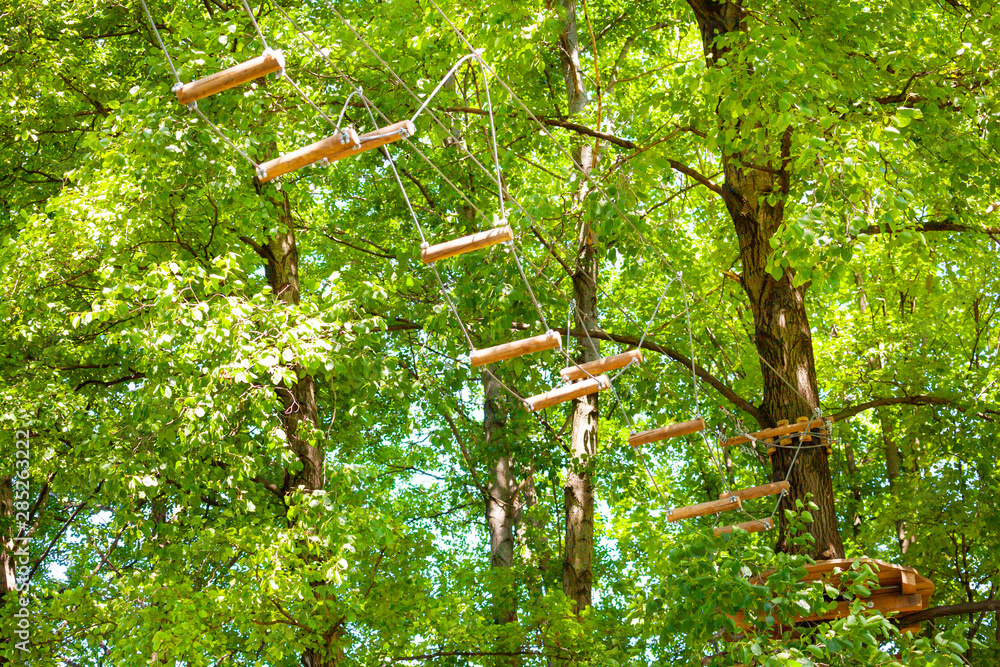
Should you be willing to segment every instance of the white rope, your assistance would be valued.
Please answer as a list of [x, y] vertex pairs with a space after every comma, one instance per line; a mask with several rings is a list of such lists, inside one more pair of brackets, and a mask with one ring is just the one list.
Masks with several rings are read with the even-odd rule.
[[270, 50], [266, 40], [260, 28], [248, 3], [247, 0], [243, 0], [243, 5], [263, 45], [265, 52]]
[[445, 84], [455, 73], [461, 65], [470, 59], [479, 57], [480, 53], [473, 53], [462, 57], [447, 73], [440, 81], [429, 96], [427, 97], [410, 120], [414, 123], [431, 101]]
[[166, 58], [169, 67], [176, 82], [177, 87], [183, 84], [175, 67], [167, 49], [163, 41], [147, 6], [145, 0], [140, 0], [142, 7], [158, 43]]

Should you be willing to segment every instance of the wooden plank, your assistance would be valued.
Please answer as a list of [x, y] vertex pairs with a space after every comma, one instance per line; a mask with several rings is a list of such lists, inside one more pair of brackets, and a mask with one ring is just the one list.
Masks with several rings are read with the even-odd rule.
[[338, 134], [331, 136], [261, 164], [258, 174], [258, 182], [265, 183], [275, 179], [283, 175], [325, 159], [332, 161], [339, 155], [359, 144], [360, 138], [353, 129], [348, 129]]
[[268, 52], [258, 57], [189, 83], [184, 84], [175, 90], [178, 101], [185, 105], [231, 88], [238, 86], [276, 71], [284, 69], [285, 61], [281, 52]]
[[[919, 611], [923, 608], [920, 595], [916, 594], [908, 595], [882, 595], [874, 594], [868, 598], [860, 598], [865, 611], [878, 612], [884, 615], [891, 613], [906, 613]], [[795, 617], [795, 622], [829, 620], [847, 617], [850, 613], [851, 601], [839, 601], [833, 611], [821, 614], [816, 614], [805, 617]]]
[[[415, 126], [408, 119], [358, 136], [353, 130], [349, 130], [351, 138], [356, 140], [348, 142], [333, 152], [320, 155], [314, 159], [308, 160], [294, 168], [297, 169], [325, 158], [331, 163], [340, 160], [345, 159], [399, 140], [406, 136], [412, 136], [415, 132]], [[288, 156], [283, 156], [262, 165], [261, 170], [264, 176], [258, 176], [258, 182], [265, 183], [278, 177], [271, 172], [272, 164], [282, 160]], [[317, 144], [314, 144], [294, 152], [306, 151]], [[279, 175], [295, 170], [293, 169], [284, 169]]]
[[757, 520], [749, 521], [733, 525], [718, 527], [714, 528], [714, 534], [717, 536], [722, 534], [726, 534], [734, 532], [735, 527], [751, 533], [772, 529], [773, 527], [773, 520], [769, 517], [762, 520]]
[[703, 419], [698, 419], [669, 425], [664, 427], [630, 435], [629, 442], [630, 446], [637, 447], [652, 442], [663, 440], [668, 438], [681, 436], [697, 432], [705, 429], [705, 423]]
[[775, 428], [767, 429], [747, 435], [743, 435], [735, 436], [726, 440], [722, 446], [732, 446], [752, 441], [750, 436], [759, 440], [763, 440], [808, 430], [812, 430], [810, 426], [824, 428], [824, 420], [814, 418], [809, 421], [793, 424], [789, 424]]
[[[743, 500], [750, 500], [776, 494], [789, 489], [790, 485], [786, 480], [744, 489], [733, 490], [732, 494], [739, 496]], [[730, 494], [725, 492], [720, 495], [720, 499], [727, 498]]]
[[725, 511], [740, 509], [742, 506], [742, 502], [736, 495], [731, 498], [727, 497], [723, 500], [710, 501], [694, 505], [675, 508], [669, 513], [667, 519], [672, 522], [695, 517], [719, 513]]
[[559, 333], [554, 331], [549, 331], [544, 334], [479, 350], [473, 351], [470, 356], [471, 365], [475, 367], [549, 349], [561, 347], [561, 337]]
[[599, 374], [625, 367], [631, 363], [641, 363], [643, 359], [642, 351], [638, 349], [585, 363], [564, 368], [559, 372], [564, 381], [573, 381], [588, 377], [588, 373], [595, 376]]
[[534, 412], [562, 402], [568, 401], [582, 396], [591, 394], [610, 388], [610, 380], [606, 374], [600, 376], [553, 389], [548, 392], [525, 399], [524, 403], [528, 412]]
[[513, 239], [513, 232], [509, 224], [499, 227], [469, 235], [442, 243], [421, 248], [421, 257], [423, 262], [427, 263], [488, 247]]
[[[854, 563], [868, 564], [876, 573], [879, 588], [895, 588], [901, 591], [901, 573], [905, 571], [913, 574], [915, 580], [916, 592], [929, 597], [935, 588], [933, 582], [919, 574], [916, 570], [910, 567], [892, 564], [866, 557], [846, 559], [831, 559], [804, 566], [807, 573], [802, 581], [824, 581], [836, 586], [840, 586], [840, 575], [834, 575], [833, 571], [838, 568], [843, 571], [849, 571]], [[762, 574], [760, 578], [753, 578], [758, 583], [762, 583], [775, 571], [771, 570]]]
[[917, 593], [917, 590], [915, 573], [907, 570], [901, 570], [900, 575], [901, 587], [903, 594], [908, 595]]

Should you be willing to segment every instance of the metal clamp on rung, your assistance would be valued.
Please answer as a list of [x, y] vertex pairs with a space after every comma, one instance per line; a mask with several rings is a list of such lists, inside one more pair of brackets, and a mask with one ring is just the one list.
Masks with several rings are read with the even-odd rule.
[[182, 82], [176, 82], [171, 88], [171, 92], [175, 93], [182, 88], [185, 84]]
[[264, 180], [267, 176], [267, 171], [261, 167], [256, 167], [255, 172], [258, 180]]
[[426, 241], [425, 241], [420, 244], [420, 247], [422, 250], [430, 247], [430, 244]]

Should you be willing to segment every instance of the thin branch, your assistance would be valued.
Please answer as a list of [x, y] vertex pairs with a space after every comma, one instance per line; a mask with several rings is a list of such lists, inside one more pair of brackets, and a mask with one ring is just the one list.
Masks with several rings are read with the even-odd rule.
[[[916, 395], [914, 396], [890, 397], [879, 398], [857, 405], [848, 407], [833, 415], [829, 418], [834, 421], [840, 421], [854, 416], [862, 412], [873, 408], [894, 405], [936, 405], [949, 406], [961, 412], [968, 412], [971, 408], [957, 404], [952, 399], [928, 395]], [[994, 411], [986, 409], [985, 413], [994, 413]], [[985, 414], [979, 413], [979, 416], [985, 417]]]
[[689, 177], [708, 188], [724, 199], [726, 198], [726, 194], [722, 187], [718, 185], [705, 176], [693, 169], [675, 160], [670, 159], [668, 162], [673, 169]]
[[[903, 231], [936, 232], [937, 231], [954, 232], [977, 232], [987, 234], [1000, 234], [1000, 227], [977, 227], [958, 224], [947, 221], [933, 221], [918, 224], [914, 227], [908, 227], [898, 230]], [[873, 235], [884, 233], [894, 233], [890, 228], [874, 224], [860, 232], [860, 234]]]
[[[695, 364], [695, 370], [698, 377], [712, 387], [737, 407], [751, 416], [763, 426], [766, 419], [762, 411], [747, 400], [739, 395], [732, 389], [699, 365]], [[679, 363], [689, 370], [692, 365], [692, 360], [685, 355], [675, 350], [651, 341], [648, 338], [642, 342], [642, 348], [660, 353]], [[638, 346], [640, 339], [632, 336], [613, 334], [600, 330], [590, 330], [588, 334], [592, 338], [622, 343], [627, 345]], [[565, 335], [569, 335], [579, 338], [587, 338], [588, 332], [578, 329], [567, 331], [564, 327], [554, 329]]]

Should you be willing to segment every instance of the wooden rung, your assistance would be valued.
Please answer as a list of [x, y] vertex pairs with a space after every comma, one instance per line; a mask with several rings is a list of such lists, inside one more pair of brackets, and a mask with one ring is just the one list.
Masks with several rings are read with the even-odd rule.
[[423, 262], [427, 263], [488, 247], [513, 239], [513, 232], [509, 224], [499, 227], [469, 235], [439, 244], [421, 248], [421, 257]]
[[759, 440], [763, 440], [803, 431], [807, 430], [811, 430], [810, 426], [818, 428], [824, 428], [824, 419], [814, 418], [803, 422], [767, 429], [746, 435], [735, 436], [726, 440], [723, 446], [730, 446], [750, 442], [752, 437]]
[[179, 102], [186, 105], [201, 99], [248, 82], [276, 71], [284, 69], [285, 65], [284, 57], [280, 51], [270, 51], [258, 57], [176, 88], [175, 92]]
[[360, 143], [360, 139], [354, 129], [347, 129], [342, 132], [280, 156], [260, 165], [258, 172], [258, 181], [263, 184], [286, 174], [322, 160], [334, 161], [338, 156], [356, 146]]
[[[738, 496], [743, 500], [750, 500], [780, 493], [785, 490], [789, 490], [790, 484], [786, 480], [772, 483], [743, 489], [732, 490], [732, 494]], [[726, 498], [731, 494], [722, 492], [720, 499]]]
[[629, 440], [629, 444], [634, 447], [668, 438], [681, 436], [701, 431], [705, 429], [705, 423], [703, 419], [698, 419], [669, 425], [664, 427], [630, 435]]
[[606, 374], [594, 378], [553, 389], [548, 392], [525, 399], [525, 407], [530, 412], [534, 412], [562, 402], [568, 401], [582, 396], [591, 394], [610, 388], [610, 380]]
[[738, 528], [751, 533], [772, 529], [773, 527], [773, 520], [769, 517], [762, 520], [756, 520], [744, 522], [739, 524], [719, 527], [714, 528], [714, 534], [717, 536], [723, 534], [734, 533], [734, 529]]
[[261, 165], [258, 171], [258, 182], [265, 183], [275, 179], [279, 176], [324, 159], [332, 163], [384, 145], [398, 140], [404, 136], [412, 136], [415, 132], [415, 126], [407, 120], [358, 136], [354, 130], [345, 130], [347, 141], [342, 143], [344, 133], [330, 137], [277, 158]]
[[[804, 443], [812, 443], [812, 436], [808, 434], [804, 434], [800, 437], [800, 441]], [[800, 417], [796, 420], [798, 424], [808, 423], [809, 419], [808, 417]]]
[[[783, 438], [778, 441], [781, 446], [786, 446], [791, 444], [792, 440], [791, 438]], [[784, 427], [789, 425], [789, 420], [779, 420], [778, 425], [777, 423], [778, 428]]]
[[690, 518], [712, 514], [716, 514], [724, 511], [742, 509], [742, 502], [738, 496], [728, 497], [722, 500], [710, 501], [690, 506], [675, 508], [669, 513], [667, 519], [672, 522]]
[[[874, 593], [868, 598], [857, 598], [862, 603], [863, 611], [876, 612], [884, 615], [891, 613], [907, 613], [919, 611], [925, 608], [919, 594], [906, 595], [880, 594]], [[806, 617], [795, 617], [795, 622], [830, 620], [847, 617], [850, 613], [851, 601], [842, 600], [837, 602], [836, 608], [829, 612], [811, 615]]]
[[473, 351], [470, 355], [470, 363], [474, 367], [501, 361], [536, 352], [561, 347], [562, 341], [559, 333], [551, 330], [544, 334], [521, 340], [503, 344], [488, 348]]
[[631, 363], [641, 363], [643, 359], [642, 351], [637, 349], [631, 351], [589, 362], [564, 368], [559, 372], [564, 381], [572, 381], [622, 368]]
[[901, 590], [904, 595], [910, 595], [917, 592], [916, 583], [916, 577], [914, 571], [904, 570], [900, 571]]

